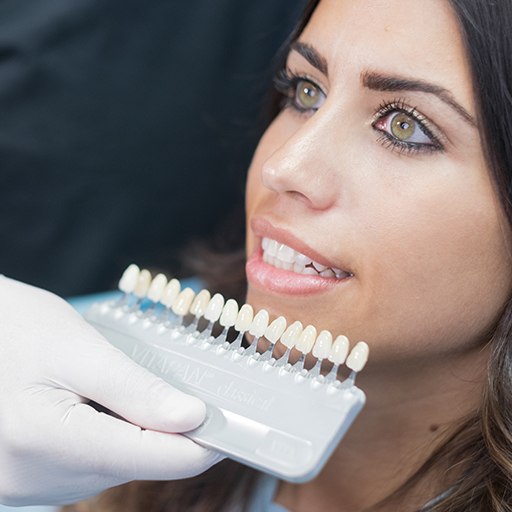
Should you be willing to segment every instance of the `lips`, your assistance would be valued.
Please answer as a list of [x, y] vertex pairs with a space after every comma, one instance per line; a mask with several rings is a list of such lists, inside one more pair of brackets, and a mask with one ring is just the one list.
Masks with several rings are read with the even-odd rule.
[[298, 238], [286, 231], [275, 227], [265, 219], [259, 217], [251, 219], [251, 226], [253, 233], [260, 239], [260, 245], [248, 259], [246, 268], [247, 276], [249, 283], [266, 290], [280, 293], [305, 295], [325, 291], [350, 280], [353, 275], [349, 270], [335, 266]]

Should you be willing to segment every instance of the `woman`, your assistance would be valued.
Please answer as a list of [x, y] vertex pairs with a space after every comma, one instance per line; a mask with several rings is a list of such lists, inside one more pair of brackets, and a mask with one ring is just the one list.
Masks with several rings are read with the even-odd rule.
[[[358, 383], [368, 396], [368, 405], [317, 479], [302, 485], [279, 483], [273, 500], [290, 511], [490, 511], [512, 510], [512, 330], [512, 267], [511, 263], [512, 75], [511, 1], [441, 0], [402, 2], [398, 0], [324, 0], [310, 4], [289, 48], [285, 65], [275, 80], [282, 106], [260, 142], [249, 170], [246, 200], [247, 302], [258, 308], [265, 307], [274, 316], [280, 315], [370, 343], [371, 358]], [[227, 460], [200, 478], [183, 483], [136, 484], [97, 498], [93, 510], [227, 510], [230, 495], [238, 502], [248, 501], [252, 490], [259, 487], [251, 472]], [[289, 272], [263, 262], [261, 244], [264, 237], [287, 245], [314, 263]]]

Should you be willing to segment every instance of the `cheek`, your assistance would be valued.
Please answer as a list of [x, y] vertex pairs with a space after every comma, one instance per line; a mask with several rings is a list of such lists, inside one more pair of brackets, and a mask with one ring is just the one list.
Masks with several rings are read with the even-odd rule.
[[482, 195], [481, 189], [453, 194], [413, 196], [414, 201], [401, 203], [392, 213], [387, 211], [375, 216], [372, 226], [373, 236], [368, 235], [366, 248], [367, 261], [363, 261], [361, 309], [368, 305], [363, 318], [372, 318], [376, 330], [370, 334], [389, 348], [394, 345], [398, 349], [413, 352], [425, 352], [435, 347], [439, 352], [459, 350], [481, 343], [495, 321], [510, 293], [512, 280], [509, 253], [503, 228], [506, 224], [494, 202], [492, 194]]

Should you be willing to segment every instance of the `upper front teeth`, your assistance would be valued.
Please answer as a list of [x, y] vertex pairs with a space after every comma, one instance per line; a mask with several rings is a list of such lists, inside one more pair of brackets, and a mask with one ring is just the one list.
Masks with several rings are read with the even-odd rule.
[[351, 275], [340, 269], [323, 265], [296, 251], [290, 247], [269, 238], [262, 238], [263, 261], [276, 267], [294, 271], [294, 272], [309, 275], [318, 275], [329, 278], [343, 278]]

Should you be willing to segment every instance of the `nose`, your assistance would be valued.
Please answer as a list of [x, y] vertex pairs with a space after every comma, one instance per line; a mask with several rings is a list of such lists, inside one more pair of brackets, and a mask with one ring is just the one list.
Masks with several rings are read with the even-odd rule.
[[285, 197], [303, 202], [310, 208], [320, 210], [328, 209], [336, 200], [338, 192], [338, 178], [334, 162], [331, 160], [332, 144], [336, 144], [332, 139], [332, 125], [330, 131], [328, 120], [310, 118], [276, 149], [262, 165], [262, 180], [265, 187]]

